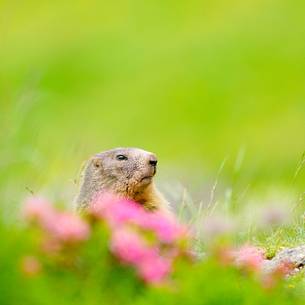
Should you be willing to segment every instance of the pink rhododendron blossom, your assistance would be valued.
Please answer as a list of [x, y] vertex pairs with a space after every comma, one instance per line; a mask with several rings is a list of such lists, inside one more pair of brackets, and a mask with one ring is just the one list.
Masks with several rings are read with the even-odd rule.
[[158, 284], [164, 282], [167, 277], [171, 271], [171, 261], [160, 256], [156, 254], [152, 253], [153, 254], [149, 256], [144, 259], [144, 260], [139, 262], [137, 268], [140, 277], [146, 282], [152, 284]]
[[148, 247], [144, 240], [136, 233], [131, 231], [127, 229], [117, 229], [113, 234], [111, 240], [110, 248], [113, 253], [120, 259], [124, 262], [130, 264], [137, 264], [142, 261], [150, 257], [155, 250]]
[[234, 253], [236, 263], [238, 266], [247, 267], [254, 270], [258, 270], [260, 269], [265, 258], [264, 257], [264, 251], [263, 249], [248, 245], [244, 245], [238, 250]]
[[90, 230], [89, 225], [82, 220], [77, 216], [72, 214], [66, 213], [58, 213], [53, 219], [53, 221], [47, 224], [46, 229], [58, 239], [65, 242], [74, 242], [86, 240], [89, 236]]

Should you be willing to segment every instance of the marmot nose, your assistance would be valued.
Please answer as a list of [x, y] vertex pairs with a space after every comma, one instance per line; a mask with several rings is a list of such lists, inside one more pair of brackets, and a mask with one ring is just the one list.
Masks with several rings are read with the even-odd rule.
[[156, 166], [158, 161], [157, 160], [156, 158], [152, 158], [149, 160], [149, 164], [155, 167]]

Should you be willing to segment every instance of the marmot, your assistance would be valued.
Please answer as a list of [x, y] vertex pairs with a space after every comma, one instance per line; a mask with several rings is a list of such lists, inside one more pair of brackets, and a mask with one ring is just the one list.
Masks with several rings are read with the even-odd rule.
[[111, 193], [126, 198], [130, 199], [142, 205], [147, 210], [152, 211], [161, 210], [169, 212], [169, 204], [156, 188], [153, 182], [153, 178], [156, 172], [157, 160], [155, 154], [136, 148], [117, 148], [99, 153], [90, 158], [86, 163], [81, 173], [79, 186], [80, 186], [79, 192], [74, 201], [76, 210], [79, 212], [84, 211], [89, 207], [92, 200], [96, 194], [104, 193]]

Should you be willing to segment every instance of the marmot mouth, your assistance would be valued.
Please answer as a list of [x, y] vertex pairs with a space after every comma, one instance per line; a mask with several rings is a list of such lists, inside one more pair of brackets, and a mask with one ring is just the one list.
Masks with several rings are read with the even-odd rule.
[[150, 180], [154, 177], [152, 175], [150, 176], [146, 176], [141, 179], [141, 182], [145, 180]]

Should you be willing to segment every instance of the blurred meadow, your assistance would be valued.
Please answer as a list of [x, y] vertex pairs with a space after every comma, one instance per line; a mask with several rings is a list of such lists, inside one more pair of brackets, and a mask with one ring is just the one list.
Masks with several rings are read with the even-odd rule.
[[156, 182], [172, 201], [180, 202], [185, 189], [195, 201], [231, 201], [254, 196], [259, 202], [262, 194], [276, 193], [276, 198], [303, 198], [305, 181], [304, 166], [305, 132], [305, 5], [303, 1], [268, 0], [226, 1], [169, 0], [159, 1], [32, 1], [0, 1], [0, 129], [0, 190], [1, 204], [6, 215], [14, 215], [21, 200], [32, 193], [46, 195], [55, 200], [71, 202], [75, 192], [74, 181], [77, 177], [81, 163], [94, 153], [114, 147], [134, 146], [155, 152], [159, 158], [159, 171]]
[[[251, 305], [266, 304], [293, 305], [304, 304], [305, 294], [305, 247], [278, 260], [282, 247], [305, 245], [305, 227], [305, 2], [298, 0], [231, 0], [201, 1], [197, 0], [37, 1], [0, 1], [0, 271], [0, 305], [77, 305], [126, 304]], [[157, 154], [159, 162], [156, 183], [174, 207], [178, 219], [159, 212], [148, 213], [139, 205], [124, 199], [105, 196], [85, 215], [76, 215], [62, 206], [70, 207], [77, 189], [77, 180], [82, 163], [91, 155], [112, 147], [141, 147]]]

